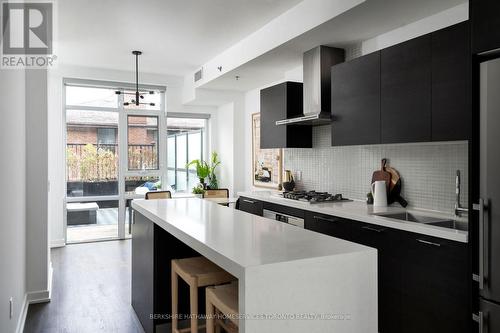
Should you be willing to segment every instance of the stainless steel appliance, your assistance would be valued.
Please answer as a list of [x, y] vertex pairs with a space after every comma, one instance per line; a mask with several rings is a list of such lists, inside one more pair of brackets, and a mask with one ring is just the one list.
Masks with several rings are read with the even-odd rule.
[[283, 222], [302, 228], [304, 228], [304, 219], [274, 211], [264, 209], [263, 213], [263, 217], [269, 218], [272, 219]]
[[491, 58], [480, 63], [480, 91], [479, 100], [480, 104], [479, 129], [479, 201], [473, 205], [474, 210], [478, 210], [479, 222], [479, 256], [478, 271], [473, 277], [479, 286], [479, 312], [472, 317], [479, 323], [479, 333], [487, 333], [500, 332], [500, 130], [500, 57], [495, 59]]
[[310, 203], [335, 202], [348, 201], [353, 201], [347, 198], [343, 198], [342, 194], [331, 194], [327, 192], [307, 191], [290, 191], [288, 192], [284, 192], [282, 195], [284, 198], [289, 199], [309, 202]]
[[331, 123], [331, 67], [336, 64], [344, 62], [346, 52], [342, 49], [324, 46], [317, 46], [303, 54], [303, 116], [289, 119], [285, 119], [276, 121], [276, 125], [300, 124], [305, 125], [325, 125]]

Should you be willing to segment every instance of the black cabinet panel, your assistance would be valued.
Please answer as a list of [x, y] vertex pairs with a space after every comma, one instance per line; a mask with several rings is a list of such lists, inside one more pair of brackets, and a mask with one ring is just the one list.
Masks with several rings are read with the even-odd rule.
[[400, 262], [400, 255], [403, 248], [401, 241], [402, 232], [397, 230], [379, 226], [356, 222], [352, 222], [353, 230], [353, 234], [352, 241], [378, 249], [378, 273], [379, 317], [379, 332], [384, 333], [398, 333], [403, 332], [401, 320], [401, 308], [402, 304], [401, 295], [402, 268]]
[[395, 143], [431, 141], [431, 35], [426, 35], [386, 49], [381, 51], [381, 143]]
[[306, 211], [304, 225], [306, 229], [314, 231], [334, 237], [343, 239], [347, 240], [351, 240], [352, 234], [351, 221], [336, 217], [312, 212]]
[[284, 119], [286, 114], [286, 84], [281, 84], [261, 90], [260, 95], [260, 134], [261, 138], [260, 145], [261, 148], [265, 148], [286, 147], [286, 136], [287, 126], [276, 126], [275, 123], [278, 120]]
[[244, 197], [240, 197], [238, 200], [238, 209], [252, 214], [262, 216], [263, 214], [263, 202], [257, 200]]
[[[171, 314], [171, 260], [199, 256], [198, 253], [136, 211], [134, 215], [134, 224], [132, 230], [132, 260], [131, 303], [146, 333], [156, 333], [156, 326], [171, 320], [166, 316]], [[187, 285], [179, 284], [179, 314], [186, 317], [189, 313], [189, 289]], [[200, 288], [200, 313], [204, 312], [204, 291]], [[160, 314], [165, 315], [153, 319], [150, 314]]]
[[470, 331], [471, 315], [469, 304], [471, 292], [470, 286], [467, 244], [421, 235], [321, 214], [305, 211], [305, 228], [311, 230], [375, 248], [378, 252], [379, 333], [417, 332], [464, 333]]
[[496, 0], [469, 0], [471, 24], [472, 38], [472, 48], [474, 53], [479, 53], [500, 48], [500, 1]]
[[332, 146], [370, 144], [380, 144], [380, 52], [373, 53], [332, 67]]
[[464, 333], [469, 332], [469, 325], [471, 316], [468, 305], [469, 281], [467, 259], [467, 246], [464, 244], [416, 234], [407, 233], [404, 240], [406, 247], [402, 261], [402, 315], [403, 331], [410, 333], [416, 332]]
[[292, 82], [285, 82], [280, 84], [261, 90], [260, 95], [260, 113], [261, 117], [260, 130], [260, 148], [266, 149], [271, 148], [308, 148], [312, 147], [312, 126], [286, 125], [276, 126], [276, 121], [288, 118], [293, 118], [302, 115], [303, 101], [303, 96], [302, 83]]
[[480, 311], [483, 312], [483, 332], [487, 332], [491, 333], [500, 332], [500, 305], [488, 301], [481, 298], [479, 306]]
[[471, 67], [469, 23], [467, 21], [436, 32], [431, 34], [432, 42], [432, 141], [468, 140], [470, 137], [472, 115], [471, 108]]

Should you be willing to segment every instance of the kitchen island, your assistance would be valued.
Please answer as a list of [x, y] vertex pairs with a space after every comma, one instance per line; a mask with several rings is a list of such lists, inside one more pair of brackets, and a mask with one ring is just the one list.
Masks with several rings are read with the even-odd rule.
[[[203, 255], [236, 277], [239, 282], [240, 333], [271, 332], [377, 332], [377, 253], [375, 249], [306, 230], [283, 223], [219, 205], [213, 202], [196, 198], [161, 200], [134, 200], [132, 205], [135, 210], [135, 221], [132, 240], [132, 304], [146, 332], [154, 332], [157, 324], [168, 321], [170, 314], [170, 259]], [[188, 313], [186, 304], [180, 303], [180, 313]], [[180, 291], [180, 301], [190, 299]]]

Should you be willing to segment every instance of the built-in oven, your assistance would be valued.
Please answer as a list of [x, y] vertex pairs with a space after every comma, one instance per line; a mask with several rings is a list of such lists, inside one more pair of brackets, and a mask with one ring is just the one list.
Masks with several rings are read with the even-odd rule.
[[304, 228], [304, 219], [297, 217], [270, 210], [264, 209], [263, 213], [263, 217], [269, 218], [296, 226], [302, 228]]

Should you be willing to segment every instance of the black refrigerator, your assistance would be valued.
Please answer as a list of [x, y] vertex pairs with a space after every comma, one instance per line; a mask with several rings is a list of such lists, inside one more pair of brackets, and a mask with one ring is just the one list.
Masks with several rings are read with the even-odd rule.
[[479, 181], [477, 193], [473, 207], [476, 212], [475, 217], [478, 224], [478, 259], [477, 270], [473, 276], [479, 288], [478, 312], [473, 315], [474, 320], [479, 323], [479, 333], [495, 333], [500, 332], [500, 57], [486, 56], [479, 63], [479, 90], [478, 94], [479, 108], [478, 131], [476, 137], [477, 142], [475, 146], [477, 150], [477, 169], [478, 174], [475, 179]]

